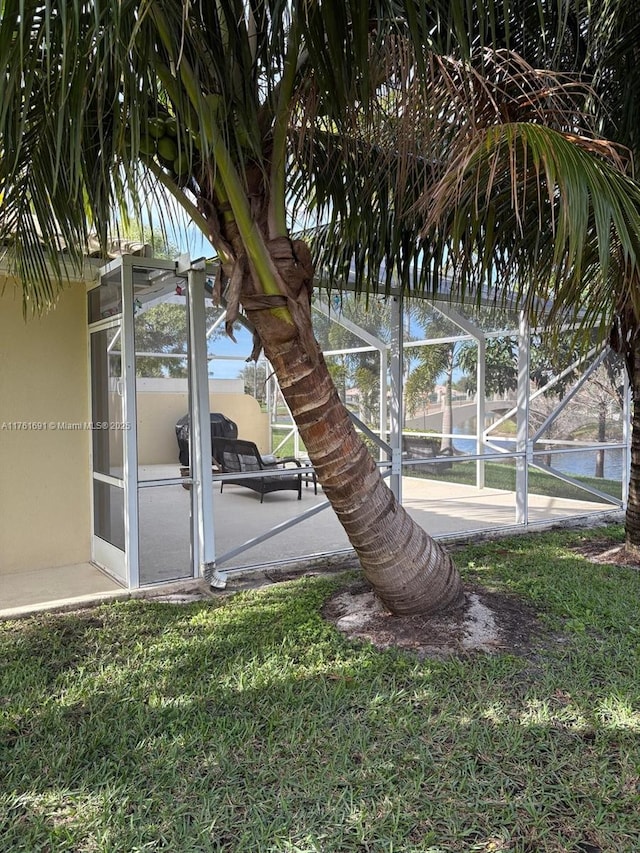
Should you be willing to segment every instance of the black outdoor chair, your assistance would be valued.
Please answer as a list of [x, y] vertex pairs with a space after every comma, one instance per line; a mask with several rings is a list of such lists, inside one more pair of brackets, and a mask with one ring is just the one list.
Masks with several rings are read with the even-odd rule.
[[[286, 490], [296, 491], [299, 501], [302, 495], [301, 489], [303, 477], [307, 478], [303, 471], [303, 464], [294, 457], [277, 458], [271, 455], [267, 456], [261, 455], [255, 443], [248, 440], [216, 437], [212, 439], [212, 452], [214, 463], [222, 474], [255, 473], [255, 477], [245, 477], [237, 479], [227, 479], [221, 483], [221, 493], [225, 484], [229, 483], [246, 487], [260, 494], [262, 504], [265, 493]], [[283, 475], [270, 477], [259, 476], [260, 472], [265, 472], [284, 469], [289, 464], [295, 466], [287, 476]]]

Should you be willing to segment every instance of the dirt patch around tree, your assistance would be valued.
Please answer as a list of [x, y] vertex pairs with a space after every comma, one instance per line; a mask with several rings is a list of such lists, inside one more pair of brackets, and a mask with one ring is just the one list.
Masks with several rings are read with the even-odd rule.
[[[558, 641], [539, 620], [534, 609], [516, 596], [488, 589], [478, 584], [466, 583], [463, 605], [444, 614], [405, 616], [393, 616], [387, 611], [364, 578], [360, 576], [350, 582], [331, 597], [323, 607], [323, 617], [350, 639], [367, 641], [381, 649], [397, 648], [415, 653], [420, 659], [465, 656], [475, 653], [508, 653], [532, 658], [541, 644]], [[253, 588], [303, 577], [325, 576], [360, 569], [355, 555], [337, 555], [318, 563], [300, 567], [279, 568], [257, 573], [251, 577], [238, 578], [234, 584], [236, 588]]]
[[624, 544], [613, 538], [607, 537], [598, 537], [587, 541], [574, 548], [575, 553], [596, 564], [609, 564], [623, 566], [640, 571], [640, 564], [638, 559], [626, 552]]
[[334, 595], [326, 604], [323, 610], [324, 617], [349, 638], [367, 641], [381, 649], [397, 648], [415, 653], [420, 659], [464, 656], [474, 653], [509, 653], [526, 656], [546, 633], [534, 610], [514, 596], [487, 590], [479, 585], [465, 584], [463, 606], [443, 614], [404, 616], [394, 616], [389, 614], [366, 582], [358, 580]]
[[[464, 604], [456, 610], [430, 616], [397, 617], [389, 614], [366, 582], [358, 579], [332, 597], [324, 607], [323, 615], [349, 638], [367, 641], [382, 649], [397, 648], [413, 652], [420, 658], [442, 658], [480, 653], [509, 653], [525, 657], [533, 655], [540, 644], [561, 642], [561, 638], [552, 634], [539, 620], [534, 609], [515, 596], [468, 583], [464, 587]], [[613, 537], [595, 535], [574, 548], [575, 553], [595, 563], [624, 566], [640, 571], [640, 563], [625, 552], [624, 545]]]

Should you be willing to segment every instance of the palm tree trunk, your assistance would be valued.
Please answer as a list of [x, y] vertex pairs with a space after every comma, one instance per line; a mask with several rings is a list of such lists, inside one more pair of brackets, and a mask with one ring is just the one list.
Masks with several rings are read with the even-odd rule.
[[[364, 574], [383, 603], [396, 615], [436, 612], [461, 603], [463, 595], [461, 580], [448, 553], [413, 521], [384, 482], [372, 457], [357, 433], [340, 399], [312, 330], [310, 309], [307, 303], [307, 320], [297, 313], [295, 326], [254, 300], [255, 286], [248, 274], [243, 284], [242, 302], [275, 373], [323, 489], [359, 558]], [[286, 268], [279, 261], [278, 266], [283, 283], [299, 296], [300, 286], [287, 280]]]
[[629, 379], [632, 395], [633, 407], [631, 445], [631, 457], [628, 501], [625, 520], [625, 550], [629, 554], [640, 561], [640, 338], [636, 333], [632, 345], [632, 349], [627, 360], [627, 368], [630, 374]]
[[385, 605], [395, 614], [424, 613], [438, 611], [459, 602], [462, 596], [460, 579], [448, 553], [411, 519], [384, 482], [372, 457], [355, 430], [346, 410], [341, 404], [320, 351], [317, 364], [311, 365], [297, 338], [285, 346], [271, 347], [265, 338], [265, 351], [273, 367], [323, 489], [358, 556], [364, 573]]

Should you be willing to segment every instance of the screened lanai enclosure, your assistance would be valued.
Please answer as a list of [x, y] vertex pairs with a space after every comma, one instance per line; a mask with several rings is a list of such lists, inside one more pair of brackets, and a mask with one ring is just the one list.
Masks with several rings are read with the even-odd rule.
[[[246, 362], [252, 347], [250, 330], [240, 322], [234, 332], [235, 343], [224, 334], [224, 307], [213, 304], [212, 293], [216, 268], [203, 261], [169, 261], [122, 256], [105, 267], [88, 296], [93, 424], [92, 462], [93, 526], [92, 559], [128, 588], [202, 576], [223, 587], [228, 577], [252, 567], [281, 565], [350, 550], [349, 543], [322, 492], [268, 362]], [[566, 335], [566, 346], [549, 346], [543, 331], [529, 328], [521, 315], [480, 300], [473, 308], [393, 293], [358, 297], [346, 289], [341, 294], [316, 288], [313, 305], [314, 329], [341, 397], [390, 486], [415, 520], [437, 539], [468, 538], [489, 531], [521, 530], [623, 510], [627, 491], [629, 395], [622, 366], [606, 348], [578, 356]], [[256, 447], [254, 466], [232, 474], [217, 457], [211, 422], [221, 416], [235, 425], [237, 438]], [[176, 424], [186, 424], [189, 458], [180, 460]], [[282, 487], [287, 479], [299, 478], [299, 492]], [[286, 469], [275, 462], [288, 457]]]

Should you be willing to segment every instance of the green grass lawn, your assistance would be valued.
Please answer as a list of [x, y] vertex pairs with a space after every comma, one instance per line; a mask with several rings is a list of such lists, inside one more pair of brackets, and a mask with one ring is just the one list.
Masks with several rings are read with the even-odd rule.
[[[476, 485], [476, 462], [454, 462], [450, 468], [440, 463], [430, 463], [428, 473], [423, 466], [404, 465], [403, 472], [407, 476], [424, 477], [435, 480], [470, 485]], [[581, 488], [565, 482], [543, 471], [530, 467], [528, 473], [529, 493], [576, 500], [598, 500]], [[499, 463], [486, 461], [485, 466], [485, 483], [486, 487], [511, 491], [515, 490], [515, 467], [512, 462]], [[621, 481], [593, 477], [573, 476], [575, 480], [619, 499], [621, 498]]]
[[[68, 614], [39, 616], [0, 624], [0, 851], [51, 852], [223, 851], [348, 853], [416, 851], [512, 851], [516, 853], [633, 853], [640, 848], [640, 574], [628, 568], [590, 564], [572, 549], [583, 540], [604, 535], [599, 531], [527, 535], [456, 550], [455, 559], [468, 580], [523, 597], [534, 605], [549, 632], [525, 658], [508, 653], [421, 662], [408, 653], [378, 651], [365, 643], [350, 643], [321, 618], [323, 601], [354, 577], [307, 578], [212, 601], [180, 606], [131, 600]], [[605, 531], [621, 538], [619, 527]]]

